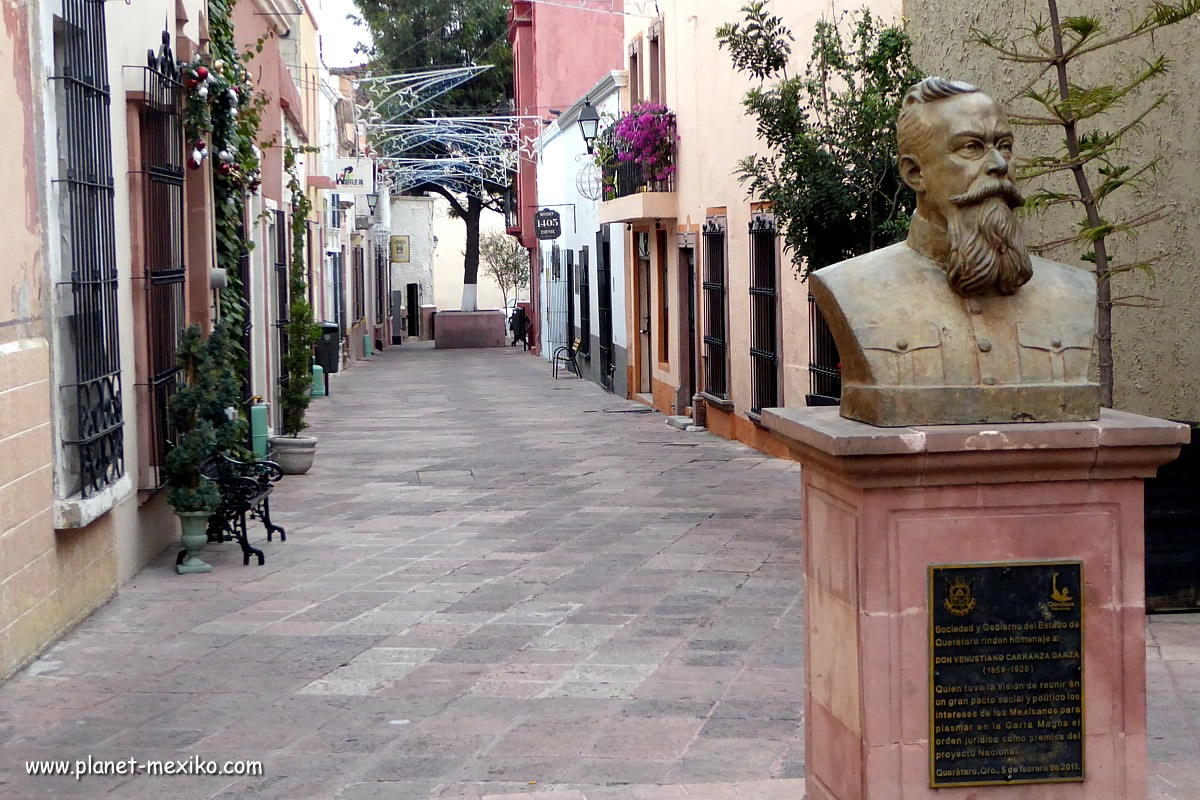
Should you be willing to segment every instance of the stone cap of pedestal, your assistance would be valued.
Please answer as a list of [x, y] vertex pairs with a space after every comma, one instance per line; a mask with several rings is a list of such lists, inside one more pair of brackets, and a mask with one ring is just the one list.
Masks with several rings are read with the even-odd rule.
[[1191, 430], [1184, 424], [1103, 408], [1097, 421], [927, 426], [899, 428], [882, 428], [843, 418], [836, 407], [763, 409], [761, 423], [786, 441], [801, 463], [844, 474], [860, 487], [925, 486], [1046, 481], [1142, 479], [1154, 476], [1159, 466], [1177, 458], [1181, 445], [1189, 440]]

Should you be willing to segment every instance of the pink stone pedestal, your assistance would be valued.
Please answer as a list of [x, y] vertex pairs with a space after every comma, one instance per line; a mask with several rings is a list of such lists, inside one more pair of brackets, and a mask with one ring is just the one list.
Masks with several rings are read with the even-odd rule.
[[499, 310], [469, 311], [438, 311], [434, 323], [435, 349], [460, 348], [488, 348], [505, 346], [506, 325], [504, 312]]
[[[806, 583], [806, 800], [1144, 800], [1147, 796], [1143, 508], [1143, 480], [1176, 456], [1189, 431], [1182, 425], [1106, 409], [1097, 422], [879, 428], [840, 418], [836, 407], [765, 410], [762, 422], [787, 440], [803, 464], [803, 535]], [[1084, 578], [1084, 782], [930, 789], [928, 565], [1049, 560], [1081, 560]]]

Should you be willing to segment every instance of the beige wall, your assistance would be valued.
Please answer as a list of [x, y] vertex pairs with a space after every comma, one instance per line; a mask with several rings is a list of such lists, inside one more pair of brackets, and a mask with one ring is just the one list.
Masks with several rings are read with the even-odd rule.
[[[1135, 241], [1116, 239], [1116, 262], [1123, 263], [1159, 256], [1156, 287], [1138, 275], [1117, 279], [1114, 294], [1151, 294], [1161, 302], [1157, 308], [1119, 308], [1114, 311], [1115, 406], [1126, 410], [1163, 417], [1200, 420], [1200, 339], [1195, 335], [1200, 323], [1200, 275], [1193, 265], [1195, 244], [1200, 238], [1200, 138], [1200, 107], [1194, 101], [1195, 86], [1200, 82], [1200, 55], [1194, 45], [1200, 35], [1200, 22], [1187, 22], [1130, 45], [1079, 62], [1075, 82], [1092, 85], [1113, 80], [1162, 53], [1173, 61], [1173, 72], [1133, 98], [1105, 127], [1113, 129], [1162, 90], [1172, 92], [1171, 101], [1148, 118], [1142, 132], [1129, 135], [1127, 151], [1118, 155], [1118, 163], [1142, 163], [1156, 155], [1162, 157], [1158, 180], [1140, 197], [1126, 191], [1123, 200], [1112, 204], [1108, 217], [1135, 216], [1163, 204], [1167, 218], [1144, 229]], [[907, 0], [906, 14], [919, 66], [926, 72], [973, 82], [1003, 101], [1031, 76], [1027, 68], [1000, 62], [982, 46], [965, 43], [971, 26], [988, 29], [998, 20], [1021, 20], [1034, 11], [1046, 16], [1045, 3], [1017, 0]], [[1064, 211], [1031, 220], [1031, 241], [1048, 241], [1072, 234], [1082, 213]], [[1045, 153], [1060, 146], [1062, 131], [1018, 128], [1017, 154]], [[1059, 0], [1060, 14], [1097, 13], [1095, 3], [1084, 0]], [[1054, 252], [1055, 259], [1079, 265], [1073, 250]], [[1107, 17], [1109, 23], [1123, 24], [1127, 10]], [[1145, 9], [1150, 3], [1119, 4], [1126, 8]]]
[[[749, 255], [752, 200], [736, 176], [738, 161], [749, 154], [765, 152], [753, 119], [746, 114], [741, 101], [754, 82], [734, 69], [727, 50], [720, 49], [714, 32], [721, 24], [743, 20], [742, 3], [731, 0], [659, 0], [665, 61], [665, 102], [677, 115], [679, 133], [676, 219], [662, 221], [667, 228], [668, 303], [672, 320], [683, 320], [687, 306], [679, 281], [677, 232], [698, 231], [710, 210], [721, 209], [727, 220], [727, 270], [730, 393], [738, 419], [712, 419], [723, 433], [752, 441], [757, 435], [745, 416], [751, 403]], [[783, 340], [782, 405], [803, 405], [808, 388], [808, 306], [806, 285], [798, 279], [789, 257], [783, 256], [780, 284]], [[774, 2], [769, 9], [780, 16], [795, 36], [789, 74], [802, 74], [809, 56], [808, 46], [817, 20], [828, 15], [835, 4], [824, 2]], [[658, 363], [658, 324], [652, 325], [652, 378], [678, 394], [687, 342], [679, 335], [671, 334], [669, 366]], [[649, 97], [650, 72], [647, 33], [654, 20], [641, 16], [626, 17], [626, 44], [641, 36], [640, 68], [643, 101]], [[637, 251], [626, 232], [628, 332], [632, 362], [641, 322], [634, 310], [637, 287], [632, 267]], [[877, 0], [869, 3], [874, 13], [892, 19], [900, 10], [900, 0]], [[657, 281], [651, 281], [651, 308], [660, 307]], [[650, 230], [653, 247], [654, 220], [633, 223], [634, 229]], [[703, 247], [697, 235], [697, 272], [703, 273]], [[662, 403], [667, 391], [656, 392], [655, 405], [663, 411], [673, 410]], [[702, 337], [702, 298], [697, 300], [698, 326]], [[623, 92], [622, 109], [630, 108], [630, 91]], [[655, 4], [643, 4], [651, 14]]]
[[[433, 233], [438, 240], [434, 253], [434, 272], [433, 285], [435, 302], [439, 310], [457, 310], [461, 308], [464, 275], [463, 262], [466, 245], [466, 226], [462, 219], [449, 216], [449, 202], [438, 196], [435, 201], [433, 216]], [[499, 309], [503, 303], [503, 296], [496, 282], [486, 275], [481, 264], [478, 276], [477, 309]], [[505, 232], [504, 216], [493, 211], [483, 210], [480, 220], [481, 234], [490, 231]], [[520, 293], [523, 299], [529, 297], [527, 288]]]

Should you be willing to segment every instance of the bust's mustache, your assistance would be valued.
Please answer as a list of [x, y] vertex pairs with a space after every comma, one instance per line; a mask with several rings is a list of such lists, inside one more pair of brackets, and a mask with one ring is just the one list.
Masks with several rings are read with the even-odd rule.
[[1011, 181], [1007, 179], [994, 178], [985, 176], [977, 180], [967, 191], [960, 194], [950, 196], [949, 201], [954, 205], [959, 207], [973, 205], [994, 197], [1002, 197], [1010, 208], [1018, 208], [1024, 205], [1025, 199], [1016, 185]]

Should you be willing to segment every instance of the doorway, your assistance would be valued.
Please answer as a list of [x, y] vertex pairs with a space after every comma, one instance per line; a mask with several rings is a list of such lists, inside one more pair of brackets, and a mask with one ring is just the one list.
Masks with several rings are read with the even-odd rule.
[[679, 399], [678, 406], [681, 414], [683, 409], [692, 405], [692, 398], [696, 395], [699, 370], [697, 358], [696, 280], [695, 271], [696, 265], [694, 241], [694, 234], [690, 234], [691, 240], [682, 235], [683, 241], [679, 250], [680, 280], [680, 293], [686, 300], [686, 318], [681, 319], [680, 335], [684, 341], [682, 357], [680, 389], [684, 396]]
[[638, 357], [637, 392], [648, 395], [652, 393], [651, 382], [651, 361], [652, 357], [651, 336], [652, 325], [651, 302], [651, 265], [649, 247], [649, 233], [645, 231], [635, 233], [636, 249], [637, 293], [637, 311], [639, 324], [638, 343]]
[[418, 283], [408, 283], [406, 287], [407, 300], [406, 304], [407, 308], [407, 332], [410, 337], [416, 337], [420, 335], [420, 288]]

